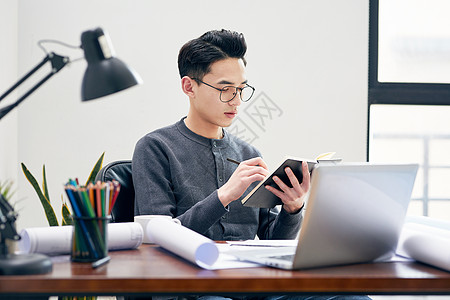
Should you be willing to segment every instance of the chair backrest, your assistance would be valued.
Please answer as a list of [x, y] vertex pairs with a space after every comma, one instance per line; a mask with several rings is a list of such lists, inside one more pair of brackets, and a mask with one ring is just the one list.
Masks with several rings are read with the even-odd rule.
[[122, 160], [120, 161], [115, 161], [108, 164], [101, 169], [97, 175], [95, 181], [108, 181], [117, 180], [121, 185], [119, 194], [111, 213], [111, 222], [134, 222], [134, 203], [135, 193], [132, 178], [132, 165], [131, 160]]

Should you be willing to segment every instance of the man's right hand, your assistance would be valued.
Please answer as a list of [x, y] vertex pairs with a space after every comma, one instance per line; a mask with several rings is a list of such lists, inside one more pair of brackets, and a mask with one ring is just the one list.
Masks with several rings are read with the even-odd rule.
[[253, 182], [258, 181], [262, 181], [269, 173], [266, 163], [265, 163], [261, 157], [257, 157], [241, 162], [230, 178], [222, 187], [218, 189], [218, 195], [219, 199], [225, 208], [229, 203], [238, 199]]

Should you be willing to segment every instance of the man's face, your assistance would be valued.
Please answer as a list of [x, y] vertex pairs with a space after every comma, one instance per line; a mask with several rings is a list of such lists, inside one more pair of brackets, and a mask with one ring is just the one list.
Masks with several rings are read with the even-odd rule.
[[[232, 101], [226, 103], [220, 102], [220, 91], [202, 83], [198, 83], [195, 88], [196, 92], [191, 105], [196, 114], [196, 118], [203, 123], [203, 126], [212, 126], [227, 127], [231, 125], [233, 120], [237, 115], [238, 109], [241, 103], [239, 92]], [[242, 59], [230, 58], [215, 62], [211, 66], [211, 71], [202, 78], [202, 81], [215, 87], [221, 89], [226, 86], [243, 87], [247, 81], [245, 75], [245, 67]]]

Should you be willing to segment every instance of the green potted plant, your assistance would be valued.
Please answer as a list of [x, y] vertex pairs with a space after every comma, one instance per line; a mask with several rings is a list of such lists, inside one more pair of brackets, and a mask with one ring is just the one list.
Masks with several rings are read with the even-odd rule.
[[[51, 203], [48, 191], [47, 184], [45, 165], [44, 164], [42, 172], [43, 174], [42, 189], [39, 185], [36, 179], [27, 168], [24, 163], [20, 163], [25, 176], [28, 180], [36, 192], [43, 207], [46, 215], [47, 220], [50, 226], [59, 226], [59, 223]], [[86, 186], [90, 182], [94, 182], [96, 176], [102, 167], [104, 155], [104, 152], [103, 152], [93, 168], [86, 182]], [[70, 216], [71, 214], [67, 205], [63, 200], [62, 211], [62, 225], [72, 225], [72, 220]], [[61, 200], [63, 197], [61, 194]]]
[[12, 191], [13, 181], [11, 180], [6, 180], [4, 181], [0, 181], [0, 193], [9, 203], [14, 193], [13, 189]]
[[[13, 186], [13, 181], [11, 180], [7, 180], [3, 181], [0, 181], [0, 193], [12, 206], [11, 199], [15, 192], [12, 188]], [[16, 241], [8, 239], [6, 239], [6, 243], [8, 250], [9, 253], [14, 253], [17, 247], [17, 245]]]

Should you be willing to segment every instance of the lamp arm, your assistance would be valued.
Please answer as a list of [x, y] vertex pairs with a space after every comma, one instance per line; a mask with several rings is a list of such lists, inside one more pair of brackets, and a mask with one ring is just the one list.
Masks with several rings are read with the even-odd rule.
[[46, 62], [50, 60], [50, 58], [48, 54], [38, 65], [26, 74], [19, 80], [9, 89], [2, 95], [0, 97], [0, 101], [2, 100], [20, 85], [33, 74], [43, 66]]
[[70, 62], [69, 57], [61, 56], [52, 52], [51, 52], [34, 68], [29, 72], [25, 75], [18, 81], [0, 97], [0, 101], [2, 100], [9, 94], [25, 81], [38, 70], [49, 61], [51, 62], [52, 68], [51, 72], [42, 79], [23, 95], [15, 102], [11, 104], [0, 109], [0, 119], [1, 119], [12, 110], [16, 107], [44, 83], [63, 68], [66, 65]]

